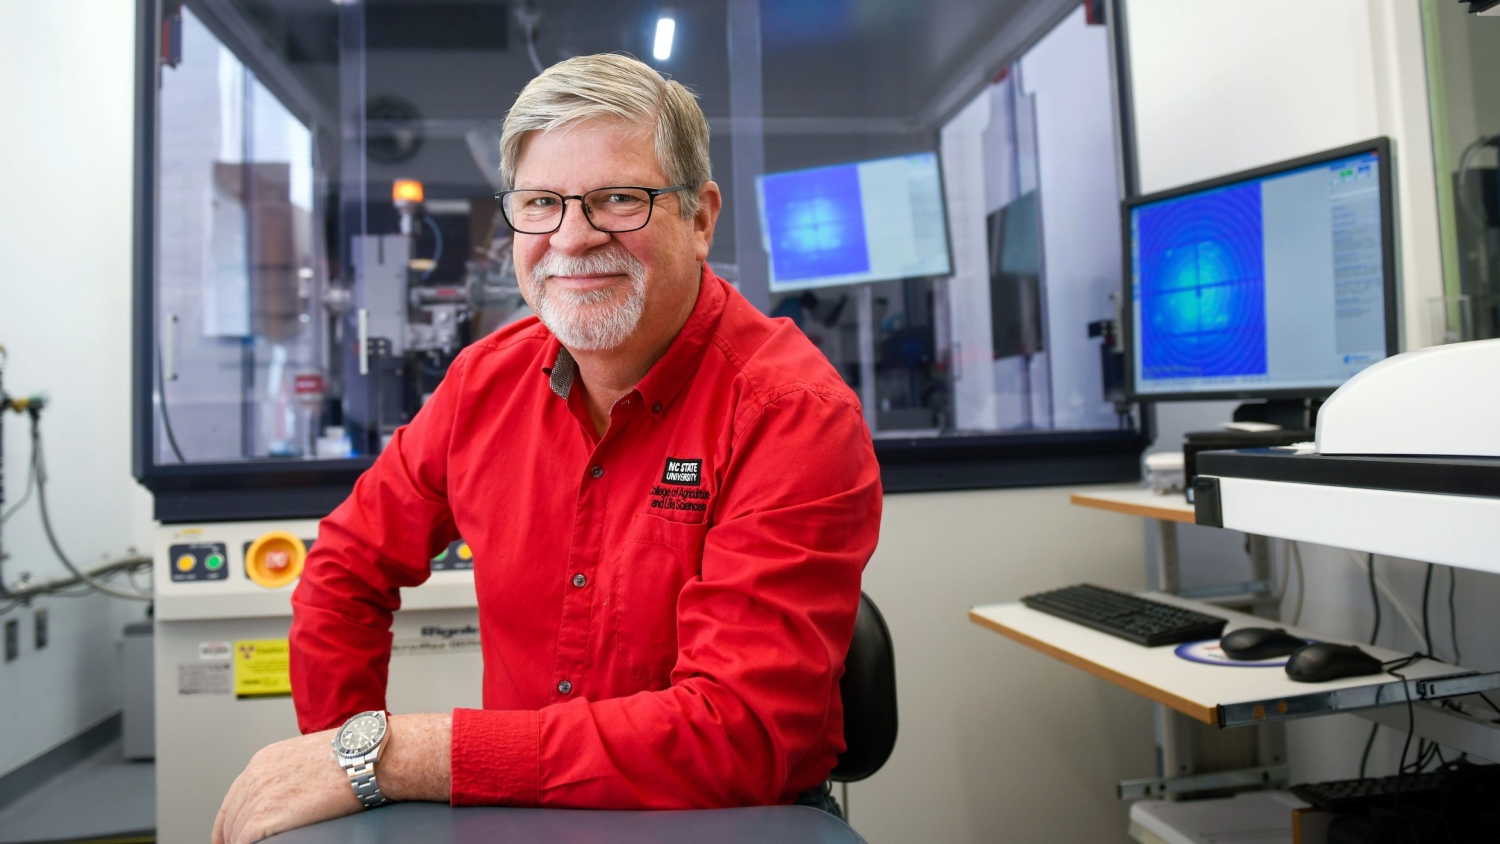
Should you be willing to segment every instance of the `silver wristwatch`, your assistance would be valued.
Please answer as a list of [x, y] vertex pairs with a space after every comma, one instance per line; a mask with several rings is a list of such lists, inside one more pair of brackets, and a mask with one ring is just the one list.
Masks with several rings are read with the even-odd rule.
[[339, 765], [346, 771], [356, 796], [366, 809], [382, 805], [387, 801], [376, 783], [375, 766], [386, 743], [388, 732], [387, 715], [382, 711], [365, 711], [352, 716], [337, 732], [332, 742], [334, 756]]

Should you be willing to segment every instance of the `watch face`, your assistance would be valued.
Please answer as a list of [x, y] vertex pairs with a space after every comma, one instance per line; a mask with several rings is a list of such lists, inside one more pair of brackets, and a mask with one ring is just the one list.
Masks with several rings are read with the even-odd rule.
[[338, 737], [339, 746], [342, 751], [349, 754], [361, 754], [368, 753], [376, 747], [383, 733], [382, 723], [373, 715], [362, 715], [347, 723], [341, 730]]

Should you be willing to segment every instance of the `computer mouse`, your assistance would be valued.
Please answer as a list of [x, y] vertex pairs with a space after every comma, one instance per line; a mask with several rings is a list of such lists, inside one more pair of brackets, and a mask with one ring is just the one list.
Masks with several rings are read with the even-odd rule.
[[1380, 660], [1355, 646], [1323, 642], [1316, 642], [1305, 645], [1292, 653], [1285, 667], [1289, 679], [1300, 682], [1320, 682], [1342, 678], [1378, 674], [1385, 670]]
[[1235, 630], [1223, 636], [1220, 641], [1220, 646], [1226, 656], [1235, 660], [1261, 660], [1288, 655], [1307, 644], [1305, 640], [1287, 633], [1283, 628], [1272, 629], [1253, 627], [1248, 627]]

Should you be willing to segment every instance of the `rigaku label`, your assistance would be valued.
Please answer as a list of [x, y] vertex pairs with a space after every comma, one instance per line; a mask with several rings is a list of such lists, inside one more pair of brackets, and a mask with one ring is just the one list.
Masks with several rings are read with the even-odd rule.
[[392, 645], [392, 656], [408, 656], [479, 652], [481, 647], [480, 631], [476, 625], [465, 624], [458, 626], [425, 625], [420, 628], [418, 637], [404, 637], [394, 639]]

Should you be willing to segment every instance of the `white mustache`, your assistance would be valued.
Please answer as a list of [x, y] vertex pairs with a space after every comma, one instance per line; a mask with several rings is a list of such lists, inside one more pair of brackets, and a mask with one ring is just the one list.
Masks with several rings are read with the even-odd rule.
[[569, 256], [548, 252], [531, 269], [532, 282], [540, 287], [553, 277], [562, 276], [609, 274], [625, 274], [637, 283], [644, 277], [644, 268], [640, 261], [627, 251], [616, 246], [605, 251], [591, 252], [581, 256]]

